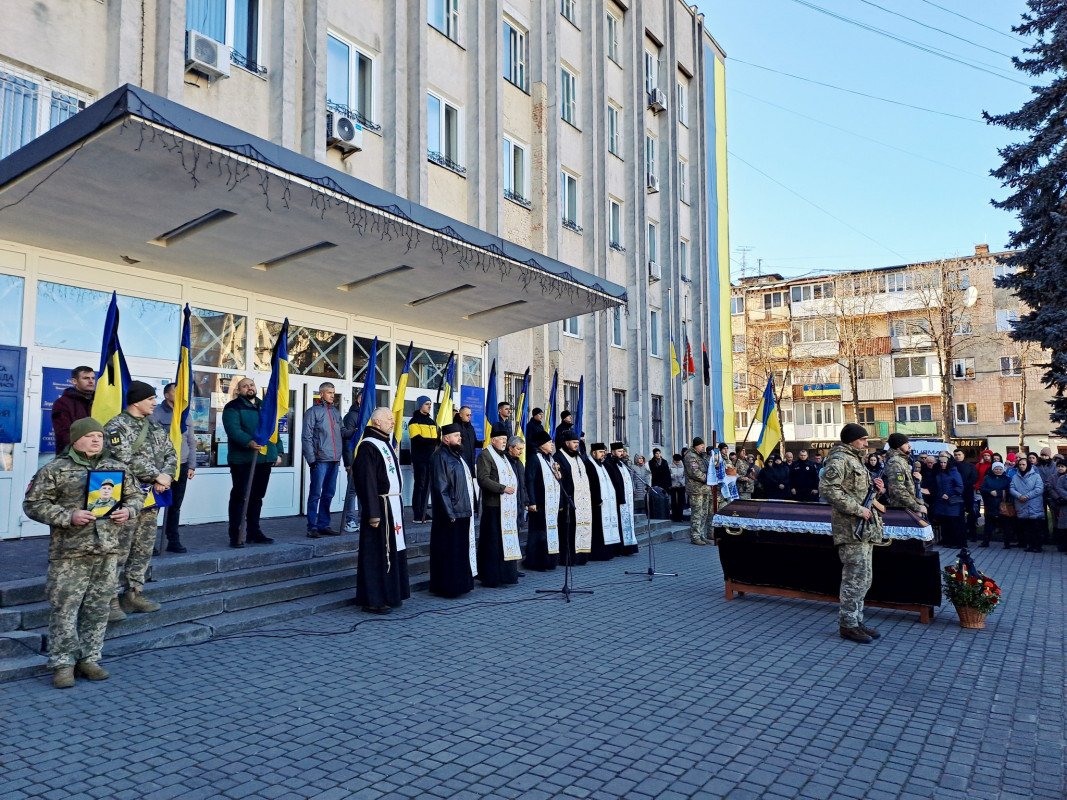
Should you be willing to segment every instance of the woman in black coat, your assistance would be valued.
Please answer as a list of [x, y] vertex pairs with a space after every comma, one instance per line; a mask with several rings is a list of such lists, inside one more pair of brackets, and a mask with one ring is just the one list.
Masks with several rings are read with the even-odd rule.
[[758, 480], [764, 488], [764, 494], [767, 499], [790, 499], [790, 474], [789, 469], [783, 462], [780, 456], [774, 455], [770, 459], [765, 467], [759, 474]]

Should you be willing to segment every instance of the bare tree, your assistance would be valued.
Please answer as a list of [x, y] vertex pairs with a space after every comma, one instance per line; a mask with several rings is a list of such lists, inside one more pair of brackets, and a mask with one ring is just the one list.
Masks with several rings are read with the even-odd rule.
[[1019, 411], [1018, 415], [1019, 433], [1019, 451], [1024, 453], [1027, 418], [1026, 407], [1028, 389], [1027, 385], [1028, 373], [1031, 368], [1039, 366], [1036, 361], [1041, 352], [1039, 345], [1033, 341], [1013, 341], [1016, 356], [1018, 370], [1020, 375], [1019, 396]]
[[[795, 346], [787, 320], [783, 319], [780, 327], [751, 326], [747, 328], [746, 346], [747, 364], [746, 382], [749, 388], [749, 396], [752, 400], [754, 393], [760, 396], [768, 380], [774, 373], [779, 372], [784, 376], [792, 372], [796, 362]], [[776, 411], [780, 430], [785, 431], [782, 407], [782, 401], [787, 381], [782, 379], [777, 379], [774, 386]]]

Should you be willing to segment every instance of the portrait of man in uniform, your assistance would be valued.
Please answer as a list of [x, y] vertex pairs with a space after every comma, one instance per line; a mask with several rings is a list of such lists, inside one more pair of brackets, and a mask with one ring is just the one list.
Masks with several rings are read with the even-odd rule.
[[122, 487], [124, 475], [121, 471], [89, 471], [86, 504], [86, 509], [99, 519], [109, 517], [113, 510], [119, 506], [122, 498]]

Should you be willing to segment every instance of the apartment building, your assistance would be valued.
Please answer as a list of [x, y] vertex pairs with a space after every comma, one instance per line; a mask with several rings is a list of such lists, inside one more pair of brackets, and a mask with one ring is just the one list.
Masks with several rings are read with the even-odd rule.
[[[0, 53], [0, 343], [25, 364], [18, 441], [0, 443], [0, 538], [41, 533], [19, 513], [19, 488], [52, 453], [47, 409], [74, 365], [96, 363], [105, 305], [113, 287], [119, 294], [123, 342], [133, 375], [161, 386], [173, 375], [182, 305], [192, 307], [199, 466], [184, 516], [190, 523], [221, 518], [228, 489], [227, 442], [216, 415], [241, 374], [266, 382], [270, 349], [283, 318], [290, 319], [293, 362], [290, 441], [321, 380], [334, 381], [346, 409], [374, 363], [378, 403], [389, 403], [409, 342], [415, 343], [406, 410], [439, 384], [449, 353], [456, 353], [460, 401], [473, 405], [479, 425], [490, 363], [496, 358], [502, 396], [514, 399], [520, 374], [532, 366], [531, 404], [547, 407], [552, 372], [559, 370], [558, 408], [573, 408], [584, 376], [587, 437], [627, 441], [636, 451], [673, 443], [731, 419], [728, 296], [724, 55], [695, 10], [681, 2], [404, 0], [162, 0], [70, 3], [43, 0], [4, 8]], [[265, 515], [301, 513], [307, 473], [289, 454], [271, 482]], [[670, 380], [671, 339], [711, 353], [712, 386]]]
[[870, 430], [872, 446], [881, 447], [892, 432], [951, 441], [973, 457], [986, 447], [1002, 453], [1051, 447], [1067, 452], [1067, 442], [1050, 434], [1048, 391], [1041, 383], [1043, 353], [1010, 340], [1009, 331], [1022, 309], [1016, 297], [993, 283], [1008, 270], [984, 244], [969, 256], [874, 270], [822, 275], [789, 280], [775, 274], [744, 279], [732, 289], [731, 311], [736, 440], [753, 442], [759, 435], [759, 423], [749, 428], [768, 376], [772, 374], [780, 405], [786, 449], [828, 450], [846, 422], [858, 421]]

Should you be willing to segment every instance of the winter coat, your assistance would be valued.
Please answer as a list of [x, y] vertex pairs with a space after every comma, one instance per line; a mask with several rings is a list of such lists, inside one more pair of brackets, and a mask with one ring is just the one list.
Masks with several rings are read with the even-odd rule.
[[1032, 467], [1024, 473], [1017, 472], [1011, 480], [1009, 490], [1014, 500], [1018, 518], [1023, 519], [1038, 519], [1043, 518], [1045, 513], [1043, 500], [1044, 484], [1038, 471]]
[[177, 456], [168, 432], [149, 418], [137, 418], [124, 409], [104, 426], [106, 445], [112, 457], [125, 464], [141, 484], [152, 484], [160, 474], [174, 476], [178, 467]]
[[984, 505], [985, 517], [990, 518], [996, 518], [1000, 516], [1000, 502], [1013, 502], [1009, 490], [1011, 479], [1003, 472], [999, 477], [990, 469], [982, 480], [980, 491]]
[[955, 461], [953, 463], [959, 473], [963, 486], [963, 499], [965, 506], [973, 506], [975, 494], [975, 487], [979, 478], [976, 466], [966, 461], [959, 462]]
[[[820, 496], [831, 506], [831, 525], [834, 545], [856, 544], [855, 532], [862, 519], [863, 503], [873, 486], [872, 478], [862, 462], [865, 452], [844, 443], [834, 445], [825, 463], [819, 485]], [[870, 518], [860, 531], [862, 541], [869, 542], [882, 541], [883, 529], [880, 513], [872, 506]]]
[[[932, 491], [932, 511], [935, 516], [957, 517], [963, 514], [963, 503], [964, 485], [958, 469], [955, 468], [953, 462], [949, 462], [948, 468], [939, 470], [934, 477], [935, 487]], [[948, 495], [948, 500], [943, 499], [944, 495]]]
[[462, 457], [451, 451], [449, 447], [442, 445], [433, 453], [431, 489], [434, 506], [439, 507], [443, 517], [450, 519], [468, 518], [474, 516]]
[[478, 449], [482, 446], [478, 440], [476, 430], [471, 422], [465, 422], [461, 420], [456, 416], [453, 421], [460, 426], [461, 439], [461, 443], [463, 450], [463, 458], [467, 463], [473, 474], [475, 470], [475, 461]]
[[819, 482], [819, 468], [810, 460], [798, 460], [790, 468], [787, 488], [790, 489], [786, 498], [804, 502], [817, 502], [819, 498], [818, 490]]
[[51, 414], [56, 444], [56, 453], [61, 454], [71, 444], [69, 431], [72, 423], [79, 419], [90, 417], [93, 399], [93, 395], [86, 396], [69, 386], [53, 404]]
[[[992, 456], [993, 454], [991, 450], [986, 449], [980, 453], [978, 462], [976, 466], [976, 470], [978, 474], [978, 478], [975, 486], [976, 490], [980, 491], [982, 483], [987, 474], [991, 474], [989, 471], [992, 465]], [[987, 455], [990, 457], [990, 462], [986, 463], [983, 458]]]
[[261, 402], [258, 397], [251, 400], [242, 396], [228, 402], [223, 411], [223, 423], [229, 442], [227, 461], [229, 465], [250, 464], [255, 451], [257, 464], [274, 464], [280, 453], [284, 452], [283, 441], [284, 437], [279, 435], [278, 442], [259, 442], [260, 446], [266, 444], [266, 453], [251, 450], [248, 446], [259, 424]]
[[1048, 494], [1050, 485], [1058, 473], [1056, 462], [1050, 459], [1045, 463], [1040, 457], [1037, 464], [1033, 468], [1037, 470], [1042, 479], [1043, 484], [1046, 488], [1046, 494]]
[[413, 414], [408, 424], [411, 458], [413, 463], [428, 465], [437, 446], [439, 433], [435, 420], [420, 410]]
[[689, 495], [709, 494], [711, 490], [707, 485], [707, 477], [710, 461], [708, 452], [700, 453], [694, 448], [689, 448], [683, 456], [683, 462], [685, 474], [685, 484], [686, 490]]
[[[791, 499], [790, 488], [790, 470], [785, 463], [764, 466], [759, 475], [758, 480], [764, 488], [765, 498], [770, 499]], [[785, 485], [781, 490], [778, 485]]]
[[647, 463], [651, 473], [651, 484], [655, 487], [661, 488], [665, 491], [669, 491], [671, 484], [671, 472], [670, 463], [661, 457], [658, 465], [655, 458]]
[[1053, 509], [1054, 519], [1054, 528], [1059, 529], [1067, 529], [1067, 473], [1061, 474], [1057, 471], [1056, 475], [1046, 486], [1046, 490]]
[[319, 462], [340, 462], [343, 457], [344, 442], [341, 432], [342, 423], [340, 413], [335, 406], [317, 403], [306, 410], [303, 420], [302, 437], [302, 455], [309, 465]]
[[[359, 427], [360, 406], [358, 402], [352, 404], [342, 419], [341, 428], [341, 435], [343, 442], [342, 458], [343, 464], [347, 469], [353, 465], [354, 450], [354, 445], [353, 439]], [[359, 444], [357, 439], [355, 444]]]

